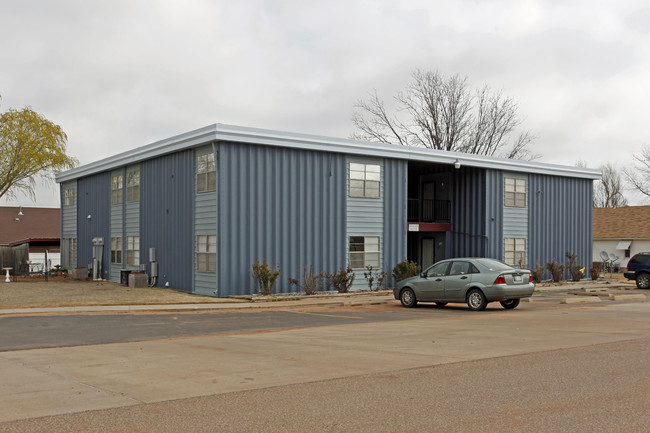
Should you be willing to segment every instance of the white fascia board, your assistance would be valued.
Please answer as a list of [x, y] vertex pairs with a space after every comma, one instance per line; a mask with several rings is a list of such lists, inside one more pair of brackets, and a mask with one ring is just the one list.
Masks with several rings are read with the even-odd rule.
[[375, 143], [303, 134], [219, 124], [214, 124], [209, 126], [163, 140], [95, 162], [57, 174], [55, 178], [57, 183], [64, 182], [93, 174], [136, 163], [151, 158], [217, 141], [225, 141], [293, 148], [357, 155], [370, 156], [454, 165], [457, 161], [463, 166], [529, 173], [599, 180], [602, 173], [598, 170], [492, 157], [431, 149], [382, 143]]

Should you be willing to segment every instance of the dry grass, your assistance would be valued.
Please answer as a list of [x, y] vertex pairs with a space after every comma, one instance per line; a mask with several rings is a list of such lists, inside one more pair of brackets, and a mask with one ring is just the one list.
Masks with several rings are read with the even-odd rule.
[[16, 282], [5, 283], [3, 278], [0, 282], [0, 309], [48, 307], [85, 306], [136, 305], [172, 304], [207, 303], [242, 302], [241, 300], [194, 295], [170, 289], [160, 288], [131, 288], [122, 286], [117, 283], [104, 281], [79, 281], [64, 277], [50, 277], [47, 282], [41, 277], [35, 278], [22, 277]]

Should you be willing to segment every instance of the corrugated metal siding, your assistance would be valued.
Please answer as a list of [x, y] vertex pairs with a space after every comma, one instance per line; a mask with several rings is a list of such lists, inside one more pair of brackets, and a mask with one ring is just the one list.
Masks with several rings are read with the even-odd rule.
[[529, 265], [532, 269], [537, 263], [542, 266], [551, 261], [555, 260], [561, 263], [566, 263], [565, 252], [570, 252], [578, 255], [578, 261], [588, 268], [592, 257], [592, 232], [593, 216], [592, 197], [593, 180], [537, 175], [529, 175], [529, 219], [530, 223], [529, 240]]
[[403, 160], [385, 159], [384, 164], [384, 217], [383, 250], [384, 258], [383, 263], [385, 270], [391, 273], [395, 265], [407, 258], [407, 215], [408, 199], [408, 165], [407, 161]]
[[[84, 178], [78, 179], [78, 215], [77, 219], [78, 235], [77, 243], [78, 257], [78, 266], [86, 266], [92, 263], [93, 258], [92, 254], [93, 250], [92, 239], [100, 236], [104, 241], [102, 264], [102, 278], [109, 278], [110, 260], [110, 175], [109, 171]], [[92, 219], [87, 219], [89, 214]]]
[[146, 161], [141, 163], [140, 201], [141, 205], [140, 218], [140, 252], [141, 262], [147, 263], [147, 270], [151, 271], [148, 264], [149, 248], [156, 248], [156, 256], [159, 272], [157, 286], [164, 286], [167, 282], [171, 288], [190, 292], [192, 288], [193, 238], [193, 190], [194, 184], [193, 157], [194, 153], [191, 149]]
[[447, 243], [447, 258], [460, 257], [484, 256], [487, 250], [488, 240], [485, 231], [486, 207], [485, 199], [486, 195], [486, 175], [484, 169], [463, 167], [453, 172], [452, 197], [452, 231], [448, 234]]
[[[217, 201], [218, 181], [217, 183], [217, 191], [198, 193], [195, 192], [195, 218], [194, 249], [196, 252], [196, 235], [217, 235], [218, 230], [217, 221]], [[217, 273], [198, 272], [196, 262], [196, 254], [194, 254], [193, 268], [194, 270], [194, 292], [209, 295], [215, 295], [215, 290], [217, 290]], [[196, 150], [195, 156], [213, 153], [213, 146], [208, 146]], [[217, 252], [217, 264], [218, 262], [219, 250]], [[196, 191], [196, 175], [194, 190]], [[219, 160], [215, 157], [215, 161]]]
[[504, 201], [503, 172], [495, 170], [486, 170], [486, 196], [485, 200], [486, 206], [486, 217], [485, 221], [486, 227], [485, 232], [487, 237], [485, 255], [492, 258], [503, 260], [503, 205]]
[[288, 277], [296, 278], [301, 275], [303, 266], [312, 264], [315, 272], [333, 271], [344, 266], [347, 262], [345, 251], [345, 187], [346, 163], [343, 155], [320, 152], [242, 144], [220, 143], [218, 168], [219, 184], [219, 265], [220, 273], [219, 296], [256, 293], [255, 283], [250, 274], [251, 266], [257, 258], [273, 264], [279, 263], [282, 271], [276, 287], [276, 292], [296, 291], [288, 285]]
[[[346, 251], [349, 251], [349, 236], [378, 236], [380, 239], [380, 264], [384, 264], [384, 259], [385, 239], [383, 238], [384, 230], [384, 202], [385, 176], [384, 161], [376, 158], [362, 158], [349, 156], [347, 159], [346, 170], [346, 184], [347, 212], [347, 222]], [[349, 196], [349, 163], [370, 164], [380, 165], [380, 198], [358, 198]], [[355, 290], [368, 288], [364, 275], [364, 270], [355, 270], [355, 279], [351, 289]]]

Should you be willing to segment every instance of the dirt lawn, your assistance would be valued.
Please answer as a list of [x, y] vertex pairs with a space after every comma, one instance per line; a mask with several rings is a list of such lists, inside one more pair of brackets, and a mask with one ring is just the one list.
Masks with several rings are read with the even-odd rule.
[[85, 281], [75, 280], [65, 277], [50, 277], [46, 283], [43, 276], [37, 277], [19, 277], [17, 282], [6, 283], [3, 277], [0, 283], [0, 309], [48, 307], [85, 306], [136, 305], [210, 303], [239, 302], [243, 301], [225, 298], [219, 298], [190, 294], [170, 289], [160, 288], [131, 288], [122, 286], [118, 283], [103, 281]]

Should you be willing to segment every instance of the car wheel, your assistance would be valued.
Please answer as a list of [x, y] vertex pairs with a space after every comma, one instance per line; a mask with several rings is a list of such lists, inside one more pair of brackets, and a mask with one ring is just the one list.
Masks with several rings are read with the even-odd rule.
[[400, 300], [403, 306], [409, 308], [415, 307], [417, 304], [417, 300], [415, 295], [412, 289], [408, 288], [407, 288], [403, 290], [402, 291], [400, 295]]
[[649, 289], [650, 287], [650, 275], [646, 273], [640, 273], [639, 275], [638, 273], [636, 280], [636, 284], [639, 289]]
[[500, 303], [504, 309], [513, 309], [517, 307], [520, 303], [520, 299], [506, 299], [508, 300], [501, 301]]
[[445, 302], [436, 302], [436, 305], [440, 307], [443, 307], [447, 305], [449, 303]]
[[488, 303], [486, 298], [482, 291], [477, 289], [473, 289], [468, 293], [467, 298], [467, 304], [470, 310], [475, 311], [481, 311], [485, 309]]

